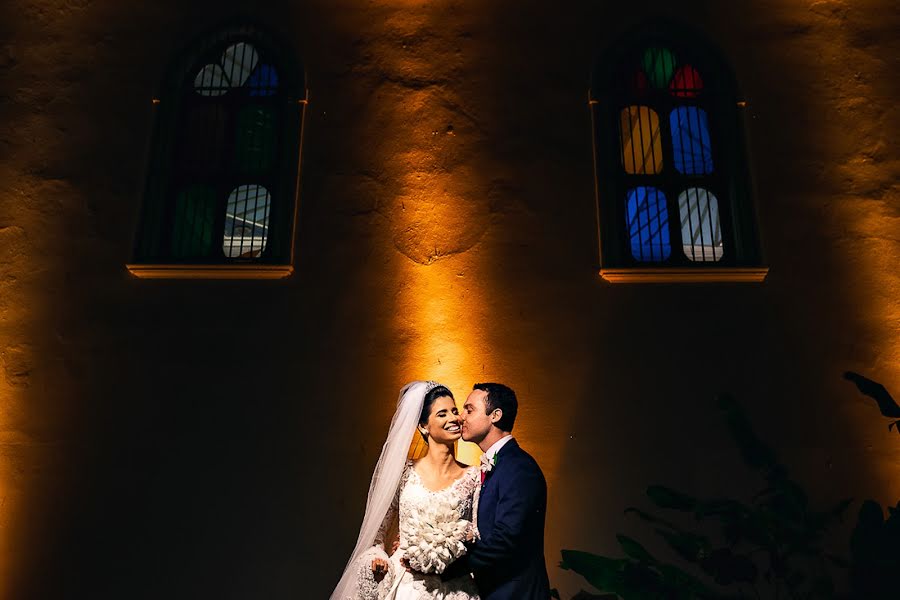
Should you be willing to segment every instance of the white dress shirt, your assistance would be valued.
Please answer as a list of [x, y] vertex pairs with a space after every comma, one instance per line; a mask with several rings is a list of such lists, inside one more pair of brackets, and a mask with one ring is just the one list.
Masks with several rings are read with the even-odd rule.
[[493, 463], [495, 457], [503, 446], [513, 439], [512, 434], [508, 434], [503, 437], [497, 441], [484, 453], [488, 458]]

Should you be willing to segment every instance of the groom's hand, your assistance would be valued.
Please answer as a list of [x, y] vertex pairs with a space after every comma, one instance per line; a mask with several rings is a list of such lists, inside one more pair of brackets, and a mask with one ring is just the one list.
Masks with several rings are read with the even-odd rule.
[[465, 575], [469, 575], [469, 569], [468, 562], [464, 556], [452, 562], [440, 575], [441, 582], [446, 582]]

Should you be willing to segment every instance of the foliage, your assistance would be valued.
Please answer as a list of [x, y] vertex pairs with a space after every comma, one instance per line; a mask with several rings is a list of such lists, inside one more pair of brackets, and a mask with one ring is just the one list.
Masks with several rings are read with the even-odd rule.
[[[888, 507], [888, 516], [886, 520], [880, 505], [872, 500], [868, 500], [861, 505], [856, 526], [850, 538], [850, 584], [855, 598], [880, 599], [897, 598], [900, 594], [897, 588], [900, 571], [900, 502], [894, 507]], [[843, 376], [855, 384], [858, 390], [875, 401], [882, 415], [894, 419], [900, 418], [900, 409], [884, 386], [856, 373], [848, 372]], [[888, 425], [889, 431], [900, 423], [895, 420]]]
[[[845, 500], [824, 511], [813, 510], [802, 487], [792, 480], [772, 450], [757, 437], [739, 405], [730, 396], [721, 396], [717, 403], [747, 467], [761, 475], [766, 484], [748, 503], [729, 498], [701, 499], [662, 485], [650, 485], [646, 493], [655, 508], [693, 518], [694, 527], [681, 525], [658, 514], [632, 507], [624, 511], [649, 525], [677, 557], [690, 566], [690, 571], [660, 560], [637, 541], [624, 535], [616, 536], [624, 558], [613, 558], [572, 550], [562, 550], [561, 568], [576, 572], [605, 594], [597, 595], [582, 591], [573, 600], [622, 598], [626, 600], [715, 600], [761, 598], [761, 589], [771, 589], [778, 599], [824, 599], [837, 597], [830, 573], [830, 565], [849, 569], [852, 598], [876, 600], [898, 597], [897, 576], [900, 571], [900, 505], [889, 507], [887, 520], [878, 504], [870, 499], [862, 504], [850, 542], [849, 560], [826, 553], [822, 543], [826, 531], [845, 513], [852, 500]], [[900, 408], [883, 386], [853, 372], [844, 376], [875, 401], [884, 417], [900, 418]], [[705, 534], [712, 522], [716, 537]], [[889, 430], [898, 425], [899, 420], [889, 424]]]
[[675, 600], [721, 600], [759, 597], [760, 589], [772, 588], [779, 597], [795, 599], [829, 598], [833, 596], [832, 578], [824, 557], [823, 538], [830, 525], [843, 515], [850, 503], [848, 499], [824, 511], [813, 510], [802, 487], [792, 480], [771, 449], [756, 436], [740, 406], [730, 396], [720, 396], [718, 405], [747, 467], [763, 476], [765, 486], [749, 501], [726, 498], [698, 498], [669, 487], [654, 484], [647, 488], [647, 497], [657, 509], [693, 518], [693, 525], [682, 525], [656, 513], [632, 507], [624, 511], [646, 522], [682, 562], [690, 564], [690, 570], [659, 560], [635, 540], [623, 535], [616, 536], [625, 558], [612, 558], [563, 549], [561, 567], [575, 571], [597, 588], [628, 600], [668, 598]]

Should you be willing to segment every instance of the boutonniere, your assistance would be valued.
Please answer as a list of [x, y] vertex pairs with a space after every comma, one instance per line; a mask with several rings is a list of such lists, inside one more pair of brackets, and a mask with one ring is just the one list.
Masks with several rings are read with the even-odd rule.
[[492, 457], [488, 457], [486, 454], [482, 454], [480, 468], [483, 473], [487, 473], [491, 471], [496, 464], [497, 459], [497, 455], [495, 453]]

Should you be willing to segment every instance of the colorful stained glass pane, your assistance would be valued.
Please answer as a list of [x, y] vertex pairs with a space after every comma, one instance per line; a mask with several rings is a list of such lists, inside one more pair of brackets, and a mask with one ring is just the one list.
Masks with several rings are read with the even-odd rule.
[[273, 162], [275, 146], [275, 116], [273, 111], [270, 107], [248, 106], [241, 110], [238, 116], [235, 159], [237, 167], [244, 172], [259, 172], [269, 169]]
[[180, 168], [197, 171], [208, 171], [221, 167], [225, 144], [225, 134], [227, 123], [227, 116], [226, 109], [219, 103], [204, 103], [193, 106], [190, 110], [185, 121], [183, 143], [181, 147]]
[[666, 48], [656, 47], [650, 47], [645, 50], [642, 56], [641, 64], [651, 84], [658, 89], [665, 89], [668, 85], [674, 73], [676, 61], [673, 53]]
[[222, 65], [230, 83], [231, 87], [239, 87], [243, 85], [255, 68], [259, 60], [258, 54], [255, 48], [250, 44], [243, 42], [230, 45], [223, 53], [221, 60]]
[[669, 86], [670, 91], [673, 96], [683, 98], [693, 98], [698, 96], [703, 88], [703, 82], [699, 72], [692, 65], [684, 65], [678, 68]]
[[243, 86], [259, 62], [259, 56], [256, 50], [251, 44], [240, 42], [226, 48], [217, 63], [210, 63], [201, 68], [194, 80], [194, 88], [197, 93], [204, 96], [219, 96], [224, 94], [232, 88]]
[[663, 167], [663, 157], [660, 126], [658, 114], [648, 107], [635, 105], [624, 108], [620, 114], [620, 135], [622, 163], [627, 174], [656, 174], [661, 172]]
[[175, 205], [175, 212], [171, 239], [172, 255], [177, 258], [200, 258], [209, 257], [212, 247], [215, 216], [216, 194], [212, 187], [204, 185], [194, 185], [178, 194]]
[[705, 175], [713, 172], [713, 163], [707, 114], [705, 110], [691, 106], [683, 106], [673, 110], [670, 115], [670, 129], [672, 138], [674, 166], [680, 173], [690, 175]]
[[275, 94], [278, 86], [278, 76], [275, 68], [270, 65], [262, 64], [251, 74], [245, 85], [250, 89], [250, 96], [270, 96]]
[[197, 93], [204, 96], [219, 96], [225, 93], [230, 89], [230, 84], [224, 70], [220, 64], [215, 63], [205, 65], [197, 74], [194, 80], [194, 88]]
[[671, 251], [668, 223], [668, 212], [665, 195], [659, 189], [652, 187], [638, 187], [629, 190], [626, 196], [626, 223], [630, 241], [631, 252], [634, 259], [643, 262], [660, 262], [669, 258]]
[[626, 75], [626, 81], [627, 91], [633, 95], [642, 96], [649, 90], [649, 83], [645, 74], [642, 70], [639, 69]]
[[260, 185], [253, 184], [239, 186], [230, 193], [226, 207], [223, 251], [226, 257], [235, 258], [258, 258], [265, 250], [268, 237], [269, 218], [271, 205], [271, 196], [267, 189]]
[[688, 259], [699, 262], [714, 262], [720, 260], [723, 255], [722, 233], [718, 201], [715, 195], [707, 189], [701, 188], [689, 188], [679, 195], [678, 201], [681, 225], [681, 232], [683, 251]]

